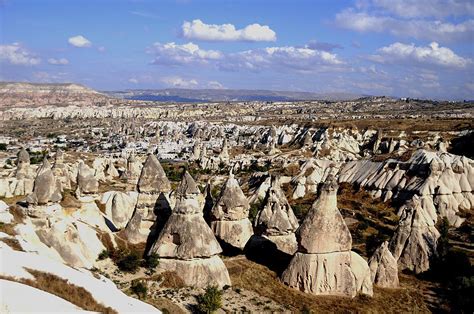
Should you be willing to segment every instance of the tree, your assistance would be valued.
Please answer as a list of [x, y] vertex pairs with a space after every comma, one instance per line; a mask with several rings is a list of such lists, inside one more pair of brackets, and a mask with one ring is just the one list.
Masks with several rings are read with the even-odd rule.
[[197, 308], [200, 313], [204, 313], [209, 314], [213, 313], [219, 309], [222, 305], [222, 291], [216, 286], [208, 286], [203, 294], [196, 296], [198, 303]]
[[147, 292], [147, 286], [139, 280], [133, 280], [131, 284], [131, 291], [136, 294], [139, 299], [143, 299], [146, 298]]

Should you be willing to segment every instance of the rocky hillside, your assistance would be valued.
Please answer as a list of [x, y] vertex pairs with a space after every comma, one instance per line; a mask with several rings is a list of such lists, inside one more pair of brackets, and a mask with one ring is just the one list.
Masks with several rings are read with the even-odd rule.
[[56, 84], [44, 84], [15, 82], [0, 82], [0, 108], [13, 107], [35, 107], [45, 105], [68, 105], [72, 104], [79, 105], [89, 105], [94, 104], [98, 105], [107, 103], [109, 98], [105, 95], [84, 86], [72, 83]]

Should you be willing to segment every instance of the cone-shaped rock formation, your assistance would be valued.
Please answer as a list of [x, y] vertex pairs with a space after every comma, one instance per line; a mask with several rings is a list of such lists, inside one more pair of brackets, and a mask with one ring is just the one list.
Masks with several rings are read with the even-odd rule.
[[203, 197], [198, 188], [194, 180], [186, 170], [176, 193], [176, 205], [171, 215], [156, 241], [152, 246], [149, 254], [156, 253], [160, 258], [159, 269], [176, 271], [186, 284], [186, 285], [198, 287], [205, 287], [209, 285], [217, 285], [221, 287], [225, 285], [230, 285], [230, 280], [228, 272], [223, 262], [218, 255], [222, 250], [212, 231], [206, 223], [203, 217], [202, 209], [203, 203]]
[[395, 288], [399, 286], [398, 271], [397, 261], [392, 255], [388, 248], [388, 243], [386, 240], [373, 254], [369, 261], [369, 267], [371, 271], [371, 275], [372, 281], [375, 285], [386, 288]]
[[255, 223], [257, 234], [267, 238], [276, 244], [277, 248], [281, 251], [291, 255], [294, 254], [297, 248], [297, 243], [295, 233], [298, 227], [298, 222], [289, 203], [280, 186], [279, 177], [272, 177], [270, 186], [265, 197], [263, 208], [258, 212]]
[[38, 170], [37, 175], [34, 181], [33, 193], [28, 196], [27, 200], [29, 203], [42, 205], [51, 202], [59, 202], [62, 198], [60, 184], [56, 179], [53, 174], [50, 163], [45, 156], [42, 164]]
[[141, 243], [146, 242], [151, 232], [159, 232], [164, 225], [171, 213], [171, 209], [170, 205], [169, 196], [171, 189], [170, 183], [161, 165], [155, 155], [150, 154], [147, 158], [141, 172], [138, 182], [138, 189], [139, 193], [135, 211], [131, 220], [126, 228], [126, 232], [128, 240], [133, 243]]
[[95, 178], [94, 174], [94, 170], [92, 169], [81, 160], [78, 167], [77, 182], [77, 187], [79, 195], [86, 194], [93, 194], [98, 192], [99, 183], [97, 179]]
[[231, 172], [224, 186], [219, 197], [214, 206], [211, 213], [211, 227], [218, 238], [235, 248], [243, 249], [253, 233], [252, 224], [248, 218], [250, 206], [237, 181]]
[[407, 268], [417, 273], [423, 272], [429, 269], [430, 260], [436, 252], [437, 241], [440, 235], [435, 226], [435, 222], [429, 215], [421, 204], [420, 198], [416, 195], [401, 208], [401, 215], [398, 227], [390, 241], [389, 246], [390, 250], [400, 266], [404, 269]]
[[330, 175], [321, 188], [320, 194], [297, 232], [298, 245], [298, 251], [291, 261], [288, 267], [282, 275], [282, 281], [289, 286], [305, 292], [320, 295], [340, 295], [353, 297], [359, 292], [372, 295], [372, 284], [369, 267], [363, 258], [351, 251], [352, 239], [349, 231], [337, 207], [337, 180]]
[[31, 169], [30, 162], [30, 157], [28, 152], [23, 148], [18, 152], [17, 157], [17, 168], [16, 173], [15, 175], [17, 179], [31, 179], [35, 178], [33, 169]]

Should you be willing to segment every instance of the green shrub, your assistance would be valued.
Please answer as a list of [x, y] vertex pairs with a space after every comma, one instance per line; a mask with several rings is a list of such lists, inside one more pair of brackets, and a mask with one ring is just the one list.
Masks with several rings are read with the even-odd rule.
[[110, 255], [108, 250], [104, 249], [98, 256], [98, 260], [103, 260], [109, 257]]
[[140, 265], [140, 258], [137, 253], [133, 252], [129, 254], [124, 256], [118, 260], [117, 265], [118, 267], [121, 271], [135, 273], [138, 269]]
[[219, 309], [222, 305], [222, 291], [216, 286], [210, 286], [206, 288], [205, 293], [201, 294], [196, 297], [198, 303], [197, 308], [200, 313], [205, 313], [209, 314], [213, 313]]
[[256, 218], [258, 213], [262, 206], [262, 202], [260, 201], [258, 201], [250, 205], [249, 214], [249, 219], [252, 223], [253, 224]]
[[6, 151], [7, 149], [7, 144], [5, 143], [0, 143], [0, 151]]
[[155, 253], [153, 253], [146, 257], [146, 258], [143, 262], [143, 266], [146, 268], [151, 270], [156, 268], [159, 264], [159, 259], [157, 254]]
[[145, 299], [148, 291], [147, 287], [144, 283], [139, 280], [133, 280], [131, 284], [131, 291], [136, 294], [139, 299]]

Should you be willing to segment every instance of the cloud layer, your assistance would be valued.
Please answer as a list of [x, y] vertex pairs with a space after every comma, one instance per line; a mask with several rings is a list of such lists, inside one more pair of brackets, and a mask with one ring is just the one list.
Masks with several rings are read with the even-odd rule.
[[372, 60], [383, 63], [408, 63], [422, 65], [432, 65], [450, 68], [465, 68], [471, 64], [472, 64], [472, 60], [458, 56], [451, 49], [444, 47], [440, 47], [438, 43], [433, 42], [428, 46], [425, 47], [421, 46], [416, 46], [413, 44], [405, 44], [397, 42], [388, 46], [378, 49], [378, 54], [371, 57]]
[[182, 25], [182, 33], [184, 38], [196, 40], [213, 41], [251, 41], [255, 42], [262, 41], [276, 41], [276, 34], [269, 26], [257, 24], [248, 25], [242, 29], [238, 29], [232, 24], [223, 24], [219, 25], [215, 24], [206, 24], [198, 19], [196, 19], [191, 22], [185, 21]]
[[22, 47], [19, 43], [12, 43], [14, 44], [0, 45], [0, 59], [14, 65], [35, 65], [39, 64], [41, 60], [26, 49]]
[[217, 81], [213, 81], [201, 82], [196, 79], [192, 78], [193, 79], [187, 79], [177, 76], [172, 76], [168, 77], [161, 78], [161, 82], [165, 84], [166, 86], [176, 88], [200, 88], [217, 89], [221, 89], [225, 87], [222, 84]]
[[443, 42], [470, 41], [474, 35], [474, 20], [470, 19], [463, 22], [454, 23], [436, 20], [416, 19], [410, 19], [410, 20], [394, 18], [395, 17], [374, 15], [364, 12], [358, 12], [353, 9], [347, 9], [337, 14], [335, 20], [336, 24], [340, 27], [360, 32], [386, 32], [399, 37], [406, 37], [418, 39], [436, 40]]
[[190, 42], [186, 44], [179, 45], [173, 42], [164, 44], [156, 43], [146, 51], [155, 56], [151, 63], [164, 66], [169, 65], [185, 65], [189, 64], [204, 65], [213, 65], [222, 70], [231, 71], [241, 70], [260, 71], [265, 69], [284, 68], [289, 68], [304, 71], [316, 71], [322, 69], [323, 66], [342, 66], [344, 63], [336, 54], [311, 48], [307, 45], [303, 47], [284, 46], [280, 47], [271, 47], [249, 50], [226, 54], [220, 51], [214, 50], [204, 50], [197, 45]]

